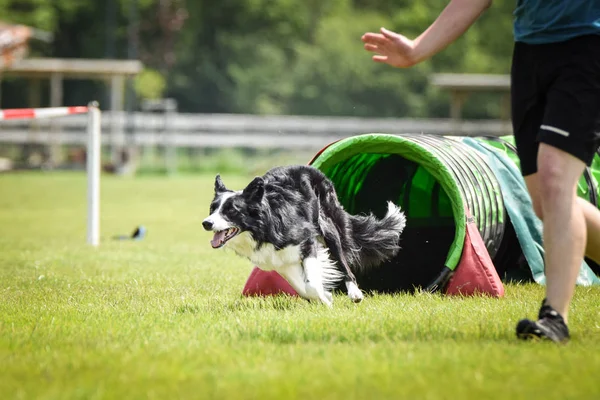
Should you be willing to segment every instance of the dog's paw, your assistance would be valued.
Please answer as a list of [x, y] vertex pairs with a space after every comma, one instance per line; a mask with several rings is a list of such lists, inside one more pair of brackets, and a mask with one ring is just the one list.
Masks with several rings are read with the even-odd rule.
[[348, 296], [353, 302], [358, 303], [362, 301], [364, 297], [362, 292], [354, 282], [347, 282], [346, 284], [347, 288]]
[[327, 296], [327, 292], [326, 292], [320, 297], [320, 301], [329, 308], [333, 308], [332, 298], [331, 296]]
[[328, 307], [331, 308], [333, 307], [333, 297], [331, 292], [323, 291], [324, 292], [320, 295], [320, 299], [321, 303], [322, 303]]
[[321, 290], [313, 285], [307, 281], [305, 284], [305, 290], [307, 298], [311, 300], [318, 301], [328, 306], [328, 307], [332, 307], [332, 295], [321, 288]]
[[305, 281], [305, 292], [308, 299], [315, 300], [320, 298], [320, 297], [316, 286], [312, 285], [312, 283], [308, 281]]

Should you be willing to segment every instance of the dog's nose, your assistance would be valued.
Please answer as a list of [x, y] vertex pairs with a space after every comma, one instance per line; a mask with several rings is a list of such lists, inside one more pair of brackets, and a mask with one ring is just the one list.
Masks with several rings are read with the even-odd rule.
[[204, 220], [202, 223], [202, 225], [206, 231], [211, 230], [213, 226], [213, 222], [212, 222], [208, 220]]

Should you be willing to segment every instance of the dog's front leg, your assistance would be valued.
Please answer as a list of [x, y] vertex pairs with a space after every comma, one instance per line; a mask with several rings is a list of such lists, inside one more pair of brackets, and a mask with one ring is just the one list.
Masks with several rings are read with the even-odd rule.
[[313, 281], [310, 281], [309, 277], [312, 272], [310, 268], [314, 268], [309, 260], [309, 274], [307, 275], [305, 263], [301, 265], [299, 264], [287, 267], [277, 271], [294, 289], [298, 294], [300, 296], [305, 299], [319, 301], [331, 307], [332, 305], [332, 297], [331, 293], [325, 292], [321, 283], [321, 291], [313, 282], [319, 281], [313, 277]]
[[303, 259], [302, 264], [306, 280], [306, 291], [309, 298], [319, 300], [331, 308], [332, 305], [332, 295], [325, 290], [323, 283], [322, 270], [322, 266], [316, 256], [310, 256]]
[[285, 268], [279, 269], [277, 271], [292, 287], [298, 294], [301, 298], [309, 299], [306, 288], [306, 280], [303, 268], [300, 264], [296, 264]]

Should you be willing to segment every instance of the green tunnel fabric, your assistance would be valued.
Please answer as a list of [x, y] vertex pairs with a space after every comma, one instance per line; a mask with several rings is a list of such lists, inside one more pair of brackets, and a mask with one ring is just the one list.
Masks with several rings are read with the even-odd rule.
[[[447, 138], [441, 142], [428, 135], [394, 135], [374, 133], [350, 137], [331, 144], [316, 155], [310, 163], [326, 174], [334, 183], [340, 201], [350, 213], [372, 212], [382, 217], [386, 210], [386, 199], [394, 200], [402, 208], [413, 227], [447, 232], [448, 252], [443, 265], [454, 271], [460, 259], [466, 234], [465, 205], [471, 204], [481, 226], [487, 229], [486, 236], [491, 244], [488, 250], [494, 253], [493, 243], [503, 243], [504, 253], [513, 241], [518, 241], [534, 280], [541, 284], [545, 283], [541, 223], [534, 213], [519, 168], [519, 159], [508, 143], [514, 145], [513, 136], [503, 137], [499, 141], [483, 138]], [[600, 280], [584, 262], [578, 281], [579, 285], [600, 284]], [[592, 166], [593, 182], [599, 196], [597, 181], [600, 176], [600, 156], [597, 156]], [[578, 195], [589, 200], [591, 191], [583, 176], [578, 187]], [[510, 220], [509, 228], [513, 233], [504, 238], [506, 215]], [[455, 157], [451, 162], [447, 157], [449, 151]], [[462, 180], [467, 176], [462, 174], [469, 174], [470, 183]], [[514, 265], [503, 259], [502, 265]], [[526, 269], [520, 271], [529, 274]]]
[[[505, 142], [515, 146], [514, 136], [505, 136], [499, 137], [500, 141], [493, 141], [484, 139], [480, 139], [488, 145], [503, 152], [516, 166], [518, 169], [520, 166], [520, 162], [516, 153], [506, 145], [502, 143]], [[600, 187], [598, 183], [600, 180], [600, 154], [597, 154], [594, 158], [591, 166], [591, 170], [593, 182], [596, 188], [596, 192], [600, 201]], [[584, 176], [582, 176], [578, 185], [578, 196], [584, 198], [589, 201], [590, 199], [590, 188]]]
[[[488, 164], [494, 171], [495, 175], [501, 186], [505, 205], [523, 253], [529, 265], [534, 280], [540, 284], [545, 284], [544, 263], [544, 252], [542, 244], [542, 223], [533, 211], [533, 207], [526, 186], [519, 169], [516, 161], [505, 152], [500, 150], [495, 146], [486, 145], [480, 140], [469, 138], [462, 138], [463, 142], [479, 152], [485, 157]], [[577, 281], [578, 285], [587, 286], [600, 284], [600, 280], [584, 261], [581, 266], [580, 272]], [[580, 195], [584, 198], [585, 192], [581, 191]]]
[[[466, 219], [464, 207], [465, 202], [454, 178], [446, 166], [427, 149], [401, 136], [386, 134], [365, 134], [344, 139], [334, 143], [328, 147], [313, 160], [312, 165], [319, 169], [335, 182], [340, 201], [349, 212], [353, 213], [359, 209], [360, 193], [368, 193], [371, 188], [364, 187], [365, 183], [364, 178], [365, 174], [385, 162], [393, 154], [414, 162], [414, 168], [404, 171], [406, 179], [410, 177], [411, 184], [400, 188], [397, 192], [399, 197], [397, 201], [405, 211], [413, 223], [431, 223], [432, 219], [419, 217], [431, 217], [432, 211], [437, 215], [437, 223], [455, 223], [455, 234], [444, 265], [452, 270], [456, 268], [460, 259], [466, 231]], [[419, 192], [427, 194], [426, 196], [414, 195]], [[402, 184], [402, 176], [395, 180]], [[385, 187], [378, 187], [377, 190], [385, 190]], [[385, 207], [385, 201], [380, 206]], [[438, 193], [433, 197], [431, 193]]]

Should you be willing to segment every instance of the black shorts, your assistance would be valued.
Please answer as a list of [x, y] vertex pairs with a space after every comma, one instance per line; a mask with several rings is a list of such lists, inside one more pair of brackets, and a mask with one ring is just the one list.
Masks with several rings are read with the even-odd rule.
[[590, 165], [600, 144], [600, 35], [586, 35], [558, 43], [532, 45], [519, 42], [515, 43], [511, 74], [512, 124], [523, 176], [537, 172], [537, 156], [539, 143], [542, 142], [562, 150]]

